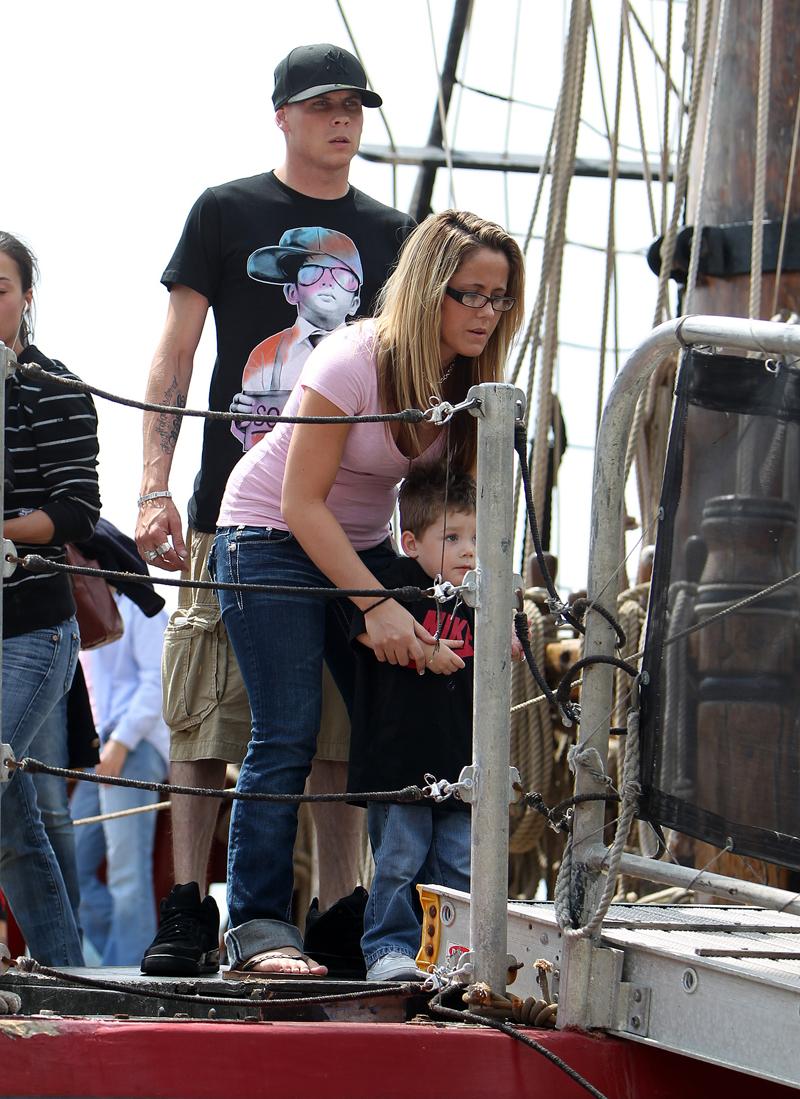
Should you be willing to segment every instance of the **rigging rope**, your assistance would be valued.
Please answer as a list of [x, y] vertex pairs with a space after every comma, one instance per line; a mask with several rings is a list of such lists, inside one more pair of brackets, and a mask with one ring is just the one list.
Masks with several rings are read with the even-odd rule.
[[684, 297], [683, 313], [687, 315], [691, 314], [701, 252], [706, 196], [706, 181], [710, 150], [711, 138], [715, 125], [719, 76], [723, 46], [727, 24], [728, 0], [720, 0], [708, 109], [706, 116], [701, 165], [698, 187], [698, 194], [690, 254], [690, 260]]
[[[550, 794], [554, 767], [553, 719], [550, 707], [522, 708], [514, 705], [522, 702], [530, 692], [531, 672], [526, 663], [513, 665], [511, 688], [511, 759], [520, 772], [522, 784], [526, 788]], [[509, 855], [522, 854], [535, 848], [544, 831], [545, 820], [526, 806], [523, 817], [512, 820], [509, 842]], [[546, 651], [545, 630], [548, 619], [533, 599], [530, 591], [525, 594], [523, 611], [530, 624], [531, 648], [535, 662], [541, 667], [545, 666]]]
[[[352, 50], [361, 64], [367, 78], [367, 83], [370, 87], [374, 88], [362, 56], [357, 44], [343, 5], [342, 0], [335, 0], [341, 18], [349, 38]], [[384, 107], [380, 106], [378, 110], [386, 132], [389, 145], [392, 152], [396, 153], [397, 149]], [[392, 174], [392, 206], [396, 208], [398, 204], [397, 195], [397, 163], [393, 162], [391, 166]]]
[[[672, 0], [669, 0], [668, 15], [668, 25], [666, 55], [666, 59], [662, 58], [658, 51], [652, 38], [644, 26], [634, 6], [626, 0], [627, 7], [637, 27], [650, 50], [658, 66], [665, 75], [665, 89], [668, 96], [671, 90], [678, 98], [680, 104], [685, 111], [687, 107], [682, 92], [672, 79], [670, 63], [671, 57], [671, 32]], [[666, 139], [666, 128], [664, 132]]]
[[[639, 739], [639, 712], [629, 711], [620, 810], [614, 839], [606, 858], [607, 873], [604, 888], [593, 913], [585, 925], [575, 927], [575, 914], [572, 909], [572, 834], [569, 835], [557, 881], [554, 904], [556, 918], [566, 937], [578, 939], [590, 937], [599, 929], [615, 895], [617, 875], [626, 840], [635, 817], [641, 790], [639, 778], [640, 762]], [[580, 744], [571, 756], [576, 775], [579, 768], [589, 769], [594, 776], [592, 755], [597, 751]], [[602, 774], [602, 780], [610, 783], [609, 776]]]
[[550, 208], [548, 235], [554, 251], [547, 293], [544, 336], [537, 388], [537, 416], [534, 434], [533, 476], [533, 497], [538, 514], [543, 514], [546, 488], [548, 435], [552, 414], [552, 381], [558, 346], [558, 315], [562, 277], [563, 255], [569, 192], [573, 176], [585, 70], [589, 12], [587, 0], [572, 0], [565, 59], [563, 110], [559, 110], [559, 122], [555, 156], [555, 166]]
[[[673, 262], [679, 221], [684, 205], [688, 180], [690, 158], [702, 95], [704, 74], [708, 56], [713, 20], [714, 4], [707, 3], [705, 9], [699, 57], [693, 66], [689, 113], [685, 138], [680, 148], [674, 190], [672, 211], [660, 249], [660, 266], [657, 297], [653, 319], [654, 328], [669, 314], [668, 284]], [[652, 404], [657, 378], [655, 374], [646, 393], [642, 394], [637, 402], [627, 446], [625, 462], [625, 478], [626, 482], [638, 450], [637, 474], [640, 511], [643, 523], [650, 523], [656, 505], [651, 493], [644, 492], [649, 480], [649, 470], [645, 468], [645, 454], [641, 453], [641, 436], [648, 403]], [[691, 0], [687, 13], [686, 40], [684, 44], [685, 57], [688, 56], [696, 8]]]
[[787, 176], [786, 192], [781, 227], [781, 231], [776, 266], [771, 314], [774, 316], [778, 311], [778, 299], [783, 265], [783, 261], [794, 181], [797, 150], [798, 146], [798, 133], [800, 129], [800, 86], [795, 94], [797, 99], [790, 158]]
[[[623, 5], [620, 24], [617, 63], [617, 78], [613, 135], [609, 128], [608, 135], [611, 156], [609, 176], [609, 186], [610, 190], [606, 250], [606, 260], [598, 374], [598, 382], [595, 433], [595, 440], [599, 432], [603, 403], [606, 347], [609, 316], [611, 282], [614, 278], [616, 295], [616, 285], [615, 274], [616, 268], [615, 239], [617, 166], [622, 92], [622, 79], [625, 43], [624, 18], [625, 7]], [[596, 51], [597, 47], [596, 35], [593, 35]]]
[[[506, 158], [509, 154], [513, 99], [516, 74], [520, 25], [522, 6], [522, 0], [517, 0], [514, 30], [510, 40], [512, 54], [509, 81], [509, 92], [506, 115], [503, 150]], [[505, 225], [511, 225], [508, 172], [504, 172], [502, 176], [503, 182], [505, 213]]]
[[[513, 105], [526, 107], [554, 115], [557, 108], [552, 106], [537, 103], [516, 97], [512, 97], [468, 84], [460, 80], [455, 81], [465, 91], [469, 91], [479, 95]], [[595, 125], [587, 119], [582, 117], [579, 121], [580, 126], [594, 134], [605, 139], [608, 132]], [[619, 148], [631, 152], [640, 152], [640, 146], [619, 142]], [[648, 152], [648, 156], [654, 155]]]
[[436, 45], [436, 41], [430, 0], [426, 0], [426, 5], [432, 53], [436, 75], [437, 99], [439, 119], [442, 136], [442, 144], [445, 156], [448, 178], [449, 204], [450, 208], [455, 208], [456, 204], [454, 185], [454, 177], [452, 153], [448, 136], [446, 110], [445, 111], [441, 71], [439, 66]]
[[765, 208], [767, 142], [768, 138], [773, 10], [773, 0], [762, 0], [759, 63], [754, 193], [753, 202], [749, 306], [749, 318], [754, 319], [760, 317], [763, 270], [763, 227]]
[[631, 6], [629, 0], [624, 0], [623, 9], [623, 22], [624, 30], [629, 49], [632, 84], [637, 123], [643, 160], [643, 174], [646, 185], [646, 192], [650, 217], [652, 234], [656, 235], [656, 224], [655, 209], [653, 199], [653, 185], [649, 162], [646, 152], [646, 145], [642, 109], [635, 58], [631, 37], [628, 15]]
[[[666, 225], [667, 193], [667, 184], [669, 173], [669, 152], [670, 96], [670, 78], [672, 59], [672, 36], [673, 0], [668, 0], [667, 13], [666, 51], [664, 71], [667, 76], [664, 87], [664, 100], [662, 126], [661, 165], [660, 175], [661, 191], [660, 232], [663, 236]], [[679, 97], [679, 102], [683, 106], [683, 91], [676, 88], [676, 93]], [[680, 118], [684, 112], [679, 112]], [[634, 11], [634, 18], [637, 18]]]

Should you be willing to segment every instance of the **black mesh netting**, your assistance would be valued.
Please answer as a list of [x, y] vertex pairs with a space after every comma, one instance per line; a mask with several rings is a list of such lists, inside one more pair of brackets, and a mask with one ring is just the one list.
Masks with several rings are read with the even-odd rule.
[[688, 351], [681, 365], [662, 494], [664, 517], [655, 559], [644, 663], [649, 682], [642, 692], [642, 816], [722, 847], [731, 839], [736, 852], [800, 869], [800, 684], [799, 665], [800, 583], [795, 581], [687, 635], [683, 633], [741, 600], [783, 580], [800, 569], [797, 511], [800, 476], [800, 370], [783, 363]]

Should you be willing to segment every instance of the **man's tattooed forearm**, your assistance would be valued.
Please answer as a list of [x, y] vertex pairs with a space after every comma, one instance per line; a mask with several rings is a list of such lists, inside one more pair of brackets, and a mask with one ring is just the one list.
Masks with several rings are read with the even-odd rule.
[[[174, 452], [181, 426], [181, 417], [162, 413], [158, 417], [157, 433], [159, 437], [162, 452], [169, 454]], [[166, 390], [160, 403], [182, 408], [186, 406], [187, 395], [179, 391], [177, 378], [173, 377], [172, 381]]]

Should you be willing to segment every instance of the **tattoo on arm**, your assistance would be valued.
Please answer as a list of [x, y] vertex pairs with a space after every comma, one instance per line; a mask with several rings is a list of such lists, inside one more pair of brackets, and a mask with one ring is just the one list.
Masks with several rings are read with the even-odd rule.
[[[157, 431], [160, 441], [162, 453], [170, 454], [174, 452], [181, 426], [181, 417], [163, 413], [158, 414]], [[179, 390], [177, 378], [174, 376], [172, 381], [165, 391], [162, 403], [181, 408], [186, 407], [187, 396]]]

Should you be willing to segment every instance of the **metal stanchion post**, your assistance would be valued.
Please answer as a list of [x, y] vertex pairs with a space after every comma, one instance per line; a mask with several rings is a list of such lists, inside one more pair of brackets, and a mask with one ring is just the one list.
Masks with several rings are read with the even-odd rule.
[[474, 701], [473, 707], [472, 832], [470, 931], [473, 980], [486, 982], [495, 991], [504, 993], [507, 982], [508, 806], [510, 802], [510, 677], [512, 610], [514, 605], [513, 556], [513, 496], [514, 422], [524, 414], [525, 395], [513, 385], [484, 384], [471, 389], [467, 399], [478, 398], [481, 404], [471, 412], [478, 417], [477, 505], [477, 558], [474, 578], [475, 632]]

